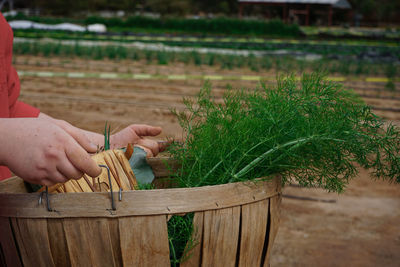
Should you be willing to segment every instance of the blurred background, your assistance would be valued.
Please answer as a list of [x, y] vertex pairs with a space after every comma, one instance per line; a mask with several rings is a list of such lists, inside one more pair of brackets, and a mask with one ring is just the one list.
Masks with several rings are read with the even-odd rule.
[[[164, 130], [160, 138], [182, 138], [181, 129], [170, 109], [183, 110], [183, 99], [195, 97], [206, 80], [211, 82], [214, 96], [219, 99], [226, 90], [255, 90], [262, 82], [272, 87], [280, 75], [294, 75], [299, 78], [303, 73], [323, 72], [327, 79], [340, 83], [348, 90], [355, 90], [376, 114], [395, 124], [400, 125], [400, 0], [228, 0], [224, 1], [164, 0], [123, 0], [117, 1], [95, 0], [68, 1], [62, 0], [0, 0], [0, 9], [14, 30], [14, 64], [21, 79], [21, 99], [54, 117], [66, 120], [81, 128], [102, 132], [106, 121], [110, 123], [114, 132], [132, 123], [143, 123], [162, 126]], [[290, 186], [285, 189], [285, 195], [295, 197], [283, 199], [281, 225], [272, 255], [271, 266], [400, 266], [400, 187], [380, 181], [370, 181], [367, 171], [362, 171], [359, 177], [351, 183], [346, 193], [340, 195], [327, 193], [319, 189], [307, 189]]]

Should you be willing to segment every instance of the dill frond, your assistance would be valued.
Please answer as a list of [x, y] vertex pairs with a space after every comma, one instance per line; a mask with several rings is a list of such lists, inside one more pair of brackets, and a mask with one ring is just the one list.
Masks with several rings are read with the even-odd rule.
[[262, 84], [255, 90], [228, 90], [221, 101], [212, 97], [210, 84], [206, 83], [195, 101], [185, 100], [186, 110], [175, 114], [184, 131], [185, 139], [183, 143], [173, 144], [170, 148], [171, 156], [183, 164], [175, 174], [180, 187], [191, 187], [220, 184], [246, 180], [280, 174], [284, 183], [295, 180], [303, 186], [312, 187], [322, 187], [330, 191], [342, 192], [350, 179], [356, 176], [358, 166], [373, 170], [372, 174], [379, 178], [400, 182], [400, 132], [398, 127], [386, 123], [372, 112], [369, 106], [365, 105], [361, 99], [350, 90], [344, 89], [340, 84], [327, 81], [321, 74], [304, 75], [300, 82], [291, 76], [278, 78], [277, 85], [271, 88]]

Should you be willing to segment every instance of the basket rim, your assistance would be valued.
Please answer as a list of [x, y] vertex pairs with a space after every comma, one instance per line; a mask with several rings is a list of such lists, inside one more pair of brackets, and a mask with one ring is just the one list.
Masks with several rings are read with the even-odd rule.
[[165, 215], [187, 213], [191, 212], [222, 209], [257, 202], [281, 194], [281, 177], [278, 175], [273, 177], [267, 177], [246, 181], [226, 184], [187, 188], [176, 188], [130, 191], [123, 191], [121, 201], [118, 200], [118, 192], [114, 192], [114, 197], [116, 206], [116, 210], [111, 210], [110, 193], [105, 192], [97, 193], [84, 193], [50, 194], [49, 198], [53, 212], [47, 211], [45, 201], [39, 204], [40, 193], [0, 193], [0, 217], [27, 218], [74, 218], [107, 217], [111, 218], [133, 216]]

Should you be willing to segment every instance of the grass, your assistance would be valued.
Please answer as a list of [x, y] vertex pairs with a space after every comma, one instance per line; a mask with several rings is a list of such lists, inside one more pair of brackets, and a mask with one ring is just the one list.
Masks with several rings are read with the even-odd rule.
[[375, 177], [400, 182], [400, 129], [383, 121], [351, 91], [343, 89], [341, 85], [327, 81], [319, 74], [303, 75], [302, 81], [297, 82], [294, 77], [281, 78], [273, 89], [263, 85], [253, 93], [234, 90], [227, 92], [223, 99], [223, 103], [214, 101], [211, 95], [211, 89], [208, 84], [202, 89], [195, 101], [185, 100], [187, 110], [176, 114], [186, 136], [184, 143], [178, 143], [170, 148], [171, 155], [183, 165], [176, 175], [180, 187], [195, 187], [228, 183], [281, 174], [284, 184], [294, 181], [306, 187], [322, 187], [329, 191], [342, 192], [348, 183], [358, 172], [358, 166], [370, 169]]
[[301, 73], [306, 70], [309, 71], [323, 71], [331, 74], [350, 75], [383, 75], [388, 77], [392, 80], [397, 77], [397, 73], [399, 73], [399, 66], [392, 63], [382, 62], [373, 63], [367, 60], [354, 60], [350, 61], [344, 60], [325, 58], [314, 61], [308, 61], [289, 56], [273, 56], [255, 57], [253, 54], [247, 57], [243, 56], [229, 55], [219, 55], [211, 53], [203, 54], [196, 52], [175, 52], [159, 51], [141, 50], [133, 48], [118, 46], [94, 46], [64, 45], [57, 43], [39, 43], [19, 42], [14, 44], [14, 55], [41, 55], [47, 57], [53, 56], [66, 57], [77, 57], [96, 60], [102, 60], [106, 58], [114, 60], [122, 60], [124, 59], [138, 61], [144, 59], [147, 64], [156, 63], [162, 65], [172, 64], [176, 62], [181, 62], [185, 64], [220, 66], [221, 69], [231, 69], [247, 67], [256, 73], [261, 70], [268, 71], [275, 68], [279, 72], [294, 72]]
[[74, 33], [55, 31], [23, 30], [14, 30], [15, 37], [20, 37], [34, 39], [49, 38], [57, 40], [74, 40], [111, 41], [123, 43], [129, 43], [133, 41], [149, 42], [152, 43], [157, 42], [172, 46], [189, 47], [224, 48], [228, 49], [249, 50], [258, 50], [271, 51], [279, 49], [293, 50], [298, 51], [315, 53], [323, 55], [351, 55], [366, 54], [371, 52], [375, 53], [379, 53], [383, 55], [391, 54], [395, 57], [400, 58], [400, 50], [398, 44], [394, 42], [366, 42], [354, 41], [348, 42], [344, 41], [332, 44], [328, 42], [320, 41], [316, 43], [312, 40], [295, 40], [295, 43], [282, 39], [277, 42], [277, 40], [255, 38], [245, 39], [229, 36], [229, 41], [218, 41], [219, 38], [213, 41], [206, 41], [200, 37], [194, 41], [189, 41], [184, 38], [180, 40], [174, 40], [174, 36], [165, 36], [163, 40], [157, 39], [158, 36], [145, 36], [151, 39], [142, 39], [142, 36], [110, 35], [102, 35], [90, 33]]

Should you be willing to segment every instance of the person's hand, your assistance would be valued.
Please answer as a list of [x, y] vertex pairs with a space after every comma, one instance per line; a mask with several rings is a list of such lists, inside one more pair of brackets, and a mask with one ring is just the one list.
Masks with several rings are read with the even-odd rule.
[[[110, 136], [110, 148], [113, 149], [126, 147], [129, 143], [140, 147], [144, 149], [147, 153], [147, 157], [151, 157], [156, 156], [160, 152], [164, 150], [169, 143], [167, 142], [158, 142], [144, 137], [153, 137], [160, 134], [162, 130], [160, 127], [156, 127], [147, 125], [139, 124], [132, 124], [119, 132]], [[76, 127], [65, 121], [55, 119], [45, 114], [41, 113], [38, 117], [48, 121], [49, 121], [57, 125], [73, 136], [78, 135], [84, 133], [90, 142], [100, 147], [104, 147], [104, 135], [81, 129]]]
[[84, 133], [79, 131], [71, 132], [67, 132], [57, 125], [47, 120], [35, 118], [19, 118], [17, 119], [0, 119], [0, 163], [9, 167], [12, 172], [30, 183], [45, 185], [52, 185], [56, 183], [63, 183], [70, 179], [79, 179], [85, 173], [92, 177], [96, 177], [101, 173], [101, 169], [91, 158], [88, 152], [96, 152], [97, 147], [91, 143]]
[[129, 126], [117, 133], [111, 136], [110, 140], [110, 144], [112, 148], [118, 148], [128, 146], [126, 145], [130, 143], [138, 146], [144, 149], [147, 153], [147, 157], [151, 157], [155, 156], [160, 152], [164, 150], [165, 146], [164, 144], [144, 137], [152, 136], [152, 137], [156, 136], [160, 134], [162, 130], [160, 127], [155, 127], [147, 125], [134, 124]]

